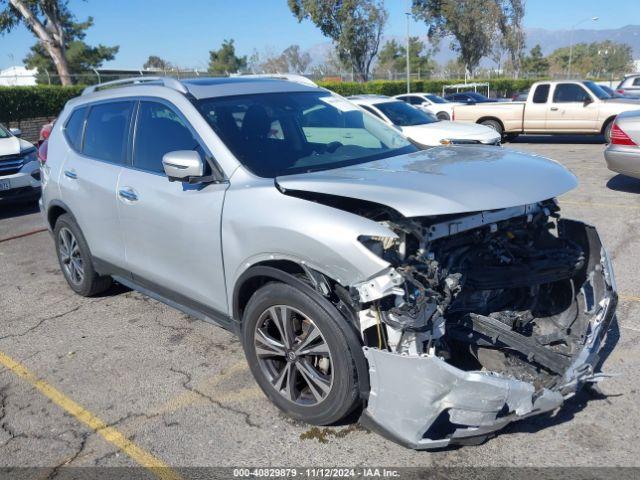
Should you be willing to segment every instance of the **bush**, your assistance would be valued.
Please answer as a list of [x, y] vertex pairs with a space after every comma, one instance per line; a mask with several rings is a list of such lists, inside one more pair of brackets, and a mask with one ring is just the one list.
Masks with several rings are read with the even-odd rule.
[[68, 100], [81, 94], [84, 87], [80, 86], [65, 87], [57, 86], [23, 86], [21, 87], [0, 87], [0, 122], [18, 121], [31, 118], [42, 117], [50, 117], [57, 116], [61, 111]]

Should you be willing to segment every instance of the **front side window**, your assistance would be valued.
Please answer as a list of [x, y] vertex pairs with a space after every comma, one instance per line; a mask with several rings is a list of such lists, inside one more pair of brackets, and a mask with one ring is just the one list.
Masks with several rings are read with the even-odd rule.
[[428, 124], [437, 122], [438, 120], [434, 115], [412, 107], [403, 102], [382, 102], [375, 105], [394, 125], [401, 126], [414, 126]]
[[316, 92], [296, 92], [256, 94], [214, 98], [198, 100], [197, 106], [204, 118], [241, 163], [256, 175], [269, 178], [297, 173], [324, 170], [357, 164], [417, 151], [400, 133], [371, 117], [350, 102], [324, 91]]
[[633, 86], [640, 86], [640, 77], [633, 79]]
[[182, 119], [172, 109], [165, 105], [157, 102], [142, 101], [138, 110], [133, 158], [133, 167], [150, 172], [164, 173], [162, 158], [166, 153], [183, 150], [198, 150], [200, 145]]
[[129, 101], [119, 101], [94, 105], [89, 112], [85, 129], [85, 135], [83, 153], [88, 156], [111, 163], [124, 164], [129, 124], [133, 103]]
[[565, 84], [560, 84], [556, 85], [553, 97], [553, 103], [562, 103], [583, 102], [590, 97], [586, 91], [579, 84], [567, 83]]
[[533, 103], [541, 104], [547, 102], [550, 88], [550, 84], [542, 84], [537, 86], [533, 96]]
[[87, 109], [83, 107], [76, 110], [71, 114], [64, 128], [64, 133], [67, 140], [74, 150], [80, 151], [82, 146], [82, 138], [85, 114]]

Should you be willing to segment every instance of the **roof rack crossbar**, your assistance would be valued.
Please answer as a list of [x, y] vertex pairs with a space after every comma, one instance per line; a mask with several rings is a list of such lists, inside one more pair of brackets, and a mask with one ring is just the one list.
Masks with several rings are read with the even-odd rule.
[[102, 89], [107, 88], [121, 86], [133, 86], [158, 82], [164, 86], [185, 94], [189, 93], [187, 89], [179, 80], [170, 77], [150, 76], [140, 76], [106, 82], [86, 87], [83, 91], [82, 95], [90, 94]]

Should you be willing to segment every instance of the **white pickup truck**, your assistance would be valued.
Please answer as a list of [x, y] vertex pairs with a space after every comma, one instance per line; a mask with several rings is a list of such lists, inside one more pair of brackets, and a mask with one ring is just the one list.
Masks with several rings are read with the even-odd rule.
[[512, 138], [522, 133], [543, 134], [603, 134], [609, 144], [612, 121], [617, 114], [630, 110], [640, 110], [640, 101], [629, 99], [613, 98], [596, 84], [590, 81], [542, 81], [532, 84], [526, 102], [514, 102], [482, 103], [471, 105], [455, 106], [453, 119], [457, 121], [484, 124], [495, 129], [507, 138]]

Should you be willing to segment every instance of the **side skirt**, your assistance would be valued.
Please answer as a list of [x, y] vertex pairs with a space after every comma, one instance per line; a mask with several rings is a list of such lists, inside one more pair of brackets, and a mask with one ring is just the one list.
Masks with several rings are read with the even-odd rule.
[[237, 335], [239, 334], [239, 322], [237, 322], [229, 315], [190, 299], [181, 294], [165, 288], [159, 285], [136, 276], [128, 271], [96, 258], [93, 258], [94, 267], [100, 275], [109, 275], [117, 282], [129, 288], [178, 310], [200, 320], [217, 325]]

